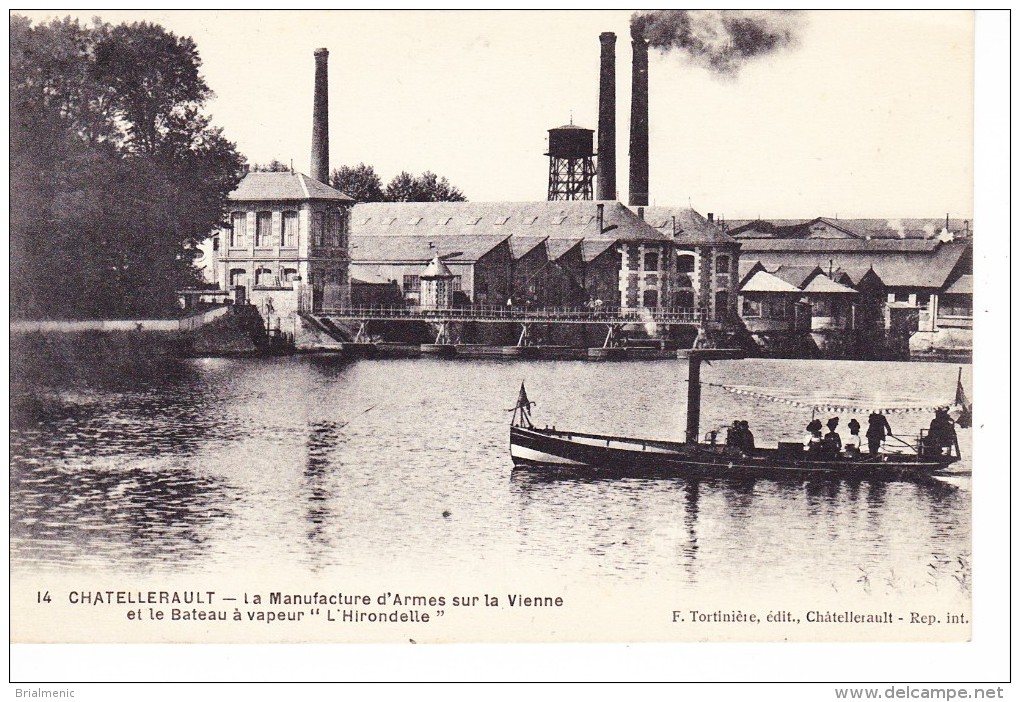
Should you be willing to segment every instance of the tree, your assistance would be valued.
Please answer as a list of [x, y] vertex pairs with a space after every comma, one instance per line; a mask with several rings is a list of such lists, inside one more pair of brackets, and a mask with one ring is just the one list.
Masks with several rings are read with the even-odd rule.
[[292, 170], [290, 166], [274, 158], [266, 164], [253, 164], [249, 169], [250, 172], [291, 172]]
[[431, 171], [427, 171], [416, 177], [407, 172], [403, 171], [392, 179], [386, 188], [386, 200], [393, 202], [429, 202], [444, 201], [463, 202], [467, 199], [460, 190], [450, 184], [446, 178], [438, 176]]
[[189, 113], [202, 105], [213, 94], [199, 73], [201, 62], [194, 41], [188, 37], [179, 37], [155, 24], [142, 22], [98, 29], [93, 72], [98, 84], [112, 88], [114, 108], [125, 123], [129, 147], [133, 150], [151, 155], [156, 153], [167, 136], [188, 121]]
[[69, 18], [33, 27], [26, 18], [11, 16], [10, 66], [11, 240], [11, 312], [17, 317], [84, 318], [159, 314], [175, 306], [177, 289], [196, 283], [197, 272], [192, 264], [196, 244], [222, 222], [228, 194], [237, 184], [245, 168], [244, 158], [200, 110], [211, 93], [198, 72], [200, 61], [193, 42], [146, 23], [114, 27], [97, 21], [85, 28]]
[[386, 199], [381, 180], [372, 167], [360, 162], [357, 166], [342, 166], [338, 169], [333, 169], [330, 180], [332, 187], [348, 195], [359, 202], [380, 202]]

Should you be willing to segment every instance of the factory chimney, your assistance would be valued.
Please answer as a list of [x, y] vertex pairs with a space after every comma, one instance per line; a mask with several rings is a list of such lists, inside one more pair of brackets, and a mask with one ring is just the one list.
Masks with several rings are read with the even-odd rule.
[[328, 183], [329, 173], [328, 97], [328, 69], [327, 65], [329, 52], [325, 47], [314, 50], [315, 68], [311, 156], [310, 173], [311, 177], [323, 183]]
[[602, 32], [599, 37], [601, 44], [600, 85], [598, 117], [597, 200], [613, 200], [617, 199], [616, 184], [616, 130], [615, 51], [616, 35], [612, 32]]
[[639, 25], [633, 23], [631, 27], [633, 53], [632, 80], [631, 128], [630, 137], [629, 206], [647, 206], [649, 202], [649, 162], [648, 158], [649, 142], [648, 122], [649, 118], [648, 103], [648, 42], [643, 36]]

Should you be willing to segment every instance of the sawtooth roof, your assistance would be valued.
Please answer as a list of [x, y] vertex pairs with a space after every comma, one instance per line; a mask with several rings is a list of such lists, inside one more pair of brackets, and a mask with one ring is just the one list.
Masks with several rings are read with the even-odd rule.
[[550, 260], [557, 260], [582, 243], [582, 239], [558, 238], [548, 238], [546, 241], [547, 253]]
[[547, 241], [548, 237], [536, 236], [537, 237], [517, 236], [512, 236], [510, 240], [511, 251], [514, 259], [520, 259]]
[[302, 173], [294, 172], [248, 172], [235, 189], [227, 197], [233, 201], [283, 201], [324, 200], [349, 203], [355, 202], [352, 198], [341, 192]]

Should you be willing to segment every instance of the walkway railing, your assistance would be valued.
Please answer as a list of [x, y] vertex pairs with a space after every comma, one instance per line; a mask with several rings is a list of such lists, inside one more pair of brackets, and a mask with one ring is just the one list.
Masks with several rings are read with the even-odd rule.
[[323, 307], [314, 311], [314, 315], [346, 320], [396, 320], [419, 321], [549, 323], [598, 324], [638, 324], [647, 323], [689, 325], [699, 325], [702, 320], [701, 310], [690, 308], [660, 308], [578, 307], [556, 307], [534, 308], [476, 305], [472, 306], [434, 309], [418, 307], [386, 306], [353, 306]]

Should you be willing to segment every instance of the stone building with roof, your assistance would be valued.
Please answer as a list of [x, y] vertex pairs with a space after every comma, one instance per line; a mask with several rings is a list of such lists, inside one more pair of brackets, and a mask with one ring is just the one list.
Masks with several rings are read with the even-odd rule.
[[352, 198], [302, 173], [290, 172], [249, 172], [229, 196], [229, 226], [213, 235], [214, 256], [209, 265], [213, 283], [230, 293], [235, 303], [251, 303], [259, 308], [268, 326], [292, 332], [297, 322], [298, 295], [309, 296], [308, 304], [340, 303], [348, 293], [348, 247]]

